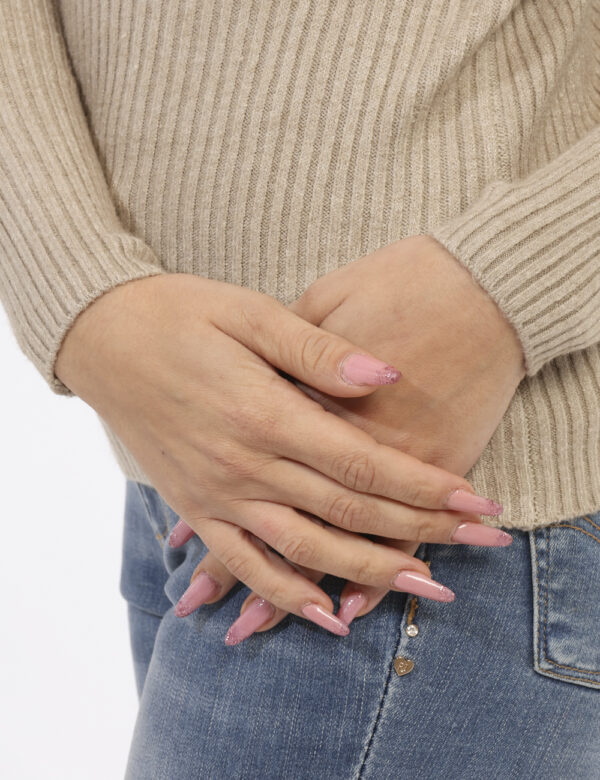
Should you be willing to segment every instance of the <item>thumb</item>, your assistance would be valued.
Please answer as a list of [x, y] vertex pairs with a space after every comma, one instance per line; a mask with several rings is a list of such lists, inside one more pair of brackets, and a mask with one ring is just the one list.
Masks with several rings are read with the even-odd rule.
[[246, 310], [234, 318], [233, 327], [231, 321], [229, 334], [272, 365], [309, 386], [331, 395], [341, 397], [358, 397], [367, 395], [379, 386], [397, 383], [401, 376], [397, 369], [342, 337], [324, 330], [306, 321], [277, 301], [266, 296], [261, 305], [252, 311]]
[[[317, 283], [313, 283], [313, 285], [299, 297], [287, 305], [287, 310], [295, 314], [305, 320], [315, 325], [321, 325], [324, 320], [336, 309], [343, 303], [345, 298], [340, 290], [332, 289], [330, 285], [327, 288], [321, 287], [318, 290], [312, 289], [317, 287]], [[325, 295], [319, 291], [323, 288], [327, 294]]]

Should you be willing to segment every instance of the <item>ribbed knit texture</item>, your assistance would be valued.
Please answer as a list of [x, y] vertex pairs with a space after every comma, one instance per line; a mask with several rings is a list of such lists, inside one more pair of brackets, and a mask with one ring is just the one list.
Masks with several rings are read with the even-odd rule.
[[[600, 509], [600, 0], [422, 0], [415, 2], [356, 0], [101, 0], [4, 0], [0, 5], [0, 295], [19, 343], [56, 394], [72, 395], [52, 373], [58, 349], [74, 318], [104, 291], [132, 279], [165, 272], [193, 273], [256, 289], [289, 304], [317, 277], [397, 239], [422, 232], [436, 237], [465, 265], [515, 326], [525, 353], [527, 374], [490, 443], [468, 476], [477, 491], [504, 503], [500, 525], [531, 528]], [[151, 484], [119, 440], [103, 422], [125, 476]]]

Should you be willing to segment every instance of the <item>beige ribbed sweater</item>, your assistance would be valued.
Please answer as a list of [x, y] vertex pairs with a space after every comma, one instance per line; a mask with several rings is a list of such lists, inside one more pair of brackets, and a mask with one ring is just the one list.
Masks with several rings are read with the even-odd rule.
[[[600, 509], [600, 0], [198, 0], [61, 0], [1, 0], [0, 15], [0, 296], [19, 344], [56, 394], [73, 395], [52, 373], [58, 349], [73, 320], [91, 301], [121, 282], [158, 273], [193, 273], [260, 290], [288, 304], [319, 276], [399, 238], [418, 233], [432, 234], [466, 266], [514, 324], [526, 353], [527, 373], [495, 434], [468, 476], [477, 491], [505, 504], [499, 524], [527, 529]], [[118, 439], [103, 423], [126, 477], [151, 484]]]

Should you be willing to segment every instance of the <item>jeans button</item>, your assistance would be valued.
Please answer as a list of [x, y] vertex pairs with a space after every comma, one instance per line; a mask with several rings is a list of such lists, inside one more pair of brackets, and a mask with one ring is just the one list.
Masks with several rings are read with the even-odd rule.
[[399, 656], [394, 659], [394, 668], [398, 676], [403, 676], [409, 673], [413, 670], [414, 666], [414, 662], [411, 660], [401, 656]]

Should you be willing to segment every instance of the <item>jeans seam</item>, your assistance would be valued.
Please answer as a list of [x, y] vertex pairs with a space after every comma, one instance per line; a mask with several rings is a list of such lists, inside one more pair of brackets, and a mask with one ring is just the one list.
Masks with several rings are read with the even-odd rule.
[[[161, 506], [161, 513], [163, 521], [165, 525], [165, 530], [162, 532], [158, 531], [154, 531], [154, 535], [159, 543], [164, 541], [168, 528], [168, 522], [163, 509], [162, 500], [159, 502]], [[151, 525], [153, 516], [152, 512], [149, 506], [145, 495], [139, 482], [135, 482], [137, 488], [145, 508], [147, 517]]]
[[600, 531], [600, 525], [599, 525], [592, 520], [590, 516], [584, 516], [584, 519], [590, 523], [593, 527]]
[[559, 528], [567, 528], [575, 530], [580, 532], [593, 539], [600, 544], [600, 537], [598, 537], [588, 531], [573, 525], [569, 524], [561, 524], [554, 527]]
[[539, 660], [540, 646], [540, 593], [539, 570], [536, 531], [530, 531], [529, 533], [533, 595], [533, 614], [534, 650], [533, 654], [534, 668], [539, 668], [540, 658]]
[[592, 686], [600, 687], [600, 681], [596, 680], [591, 680], [584, 678], [580, 676], [570, 675], [566, 675], [560, 674], [552, 670], [543, 669], [544, 674], [557, 678], [567, 680], [571, 680], [581, 682], [583, 681]]
[[[363, 775], [373, 742], [380, 722], [383, 709], [394, 670], [393, 660], [389, 667], [388, 672], [373, 724], [371, 734], [357, 775], [355, 780], [361, 780]], [[404, 622], [404, 617], [407, 612], [413, 617], [416, 611], [416, 607], [408, 593], [402, 613], [402, 618], [399, 623], [393, 653], [394, 659], [399, 652], [402, 642], [402, 629]], [[428, 548], [426, 545], [421, 545], [417, 551], [416, 556], [422, 551], [421, 559], [425, 559]], [[427, 565], [430, 566], [430, 561], [426, 561]]]
[[542, 651], [543, 659], [547, 661], [548, 655], [547, 634], [548, 614], [549, 592], [550, 574], [551, 570], [550, 545], [550, 534], [548, 529], [545, 529], [547, 562], [547, 571], [545, 581], [545, 587], [543, 627], [543, 640]]
[[[372, 728], [371, 735], [368, 742], [363, 760], [355, 780], [361, 780], [371, 748], [378, 726], [392, 675], [393, 669], [393, 662], [389, 666], [388, 672], [376, 714]], [[395, 644], [393, 654], [395, 657], [400, 646], [402, 635], [402, 622], [400, 622]]]
[[[600, 671], [593, 671], [571, 666], [563, 665], [548, 658], [547, 631], [550, 573], [550, 529], [546, 528], [544, 531], [546, 539], [547, 555], [548, 556], [542, 624], [543, 626], [543, 642], [539, 643], [539, 635], [538, 640], [539, 649], [541, 652], [541, 661], [563, 669], [578, 672], [582, 675], [600, 675]], [[548, 675], [561, 679], [579, 681], [583, 679], [589, 684], [600, 686], [600, 681], [587, 679], [573, 675], [564, 675], [550, 669], [541, 669], [539, 660], [537, 665], [539, 670]], [[536, 541], [532, 534], [531, 540], [534, 551], [536, 568], [535, 577], [537, 585], [536, 602], [539, 596], [538, 559]], [[564, 524], [558, 527], [567, 527], [579, 530], [595, 539], [595, 537], [582, 529], [574, 526]]]

